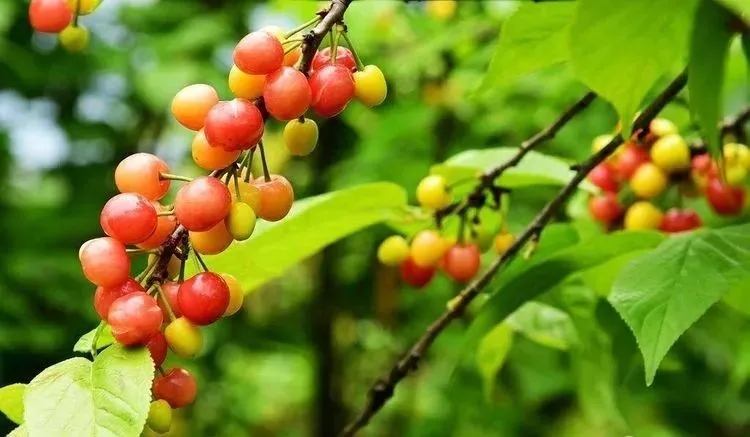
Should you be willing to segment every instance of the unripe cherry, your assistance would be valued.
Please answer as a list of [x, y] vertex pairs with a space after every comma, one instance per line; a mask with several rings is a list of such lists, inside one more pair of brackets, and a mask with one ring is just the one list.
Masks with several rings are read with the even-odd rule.
[[[137, 244], [138, 247], [144, 249], [154, 249], [160, 247], [169, 237], [175, 230], [177, 226], [176, 218], [172, 215], [162, 215], [157, 217], [157, 223], [156, 228], [152, 234], [144, 241]], [[164, 206], [152, 200], [152, 204], [157, 212], [162, 212], [166, 210]]]
[[[259, 206], [261, 197], [259, 187], [253, 184], [254, 178], [250, 177], [249, 182], [245, 182], [243, 174], [238, 180], [235, 188], [235, 181], [231, 181], [231, 187], [230, 191], [232, 202], [236, 202], [240, 201], [248, 204], [257, 213]], [[237, 192], [239, 189], [239, 197]]]
[[189, 231], [189, 238], [192, 248], [200, 254], [209, 255], [215, 255], [221, 253], [229, 247], [233, 241], [233, 237], [228, 231], [224, 221], [221, 221], [207, 231], [197, 232]]
[[204, 170], [211, 171], [223, 169], [236, 161], [242, 152], [241, 150], [228, 151], [219, 147], [214, 147], [209, 144], [202, 129], [196, 133], [191, 145], [191, 151], [192, 157], [197, 166]]
[[257, 220], [256, 214], [250, 205], [244, 202], [234, 202], [230, 210], [229, 214], [225, 220], [226, 228], [233, 239], [239, 241], [247, 240], [252, 234], [255, 228]]
[[177, 193], [174, 204], [174, 212], [177, 219], [187, 230], [196, 232], [207, 231], [225, 218], [229, 212], [231, 204], [231, 196], [229, 190], [219, 179], [209, 176], [204, 176], [195, 179], [182, 187]]
[[180, 284], [176, 282], [169, 281], [165, 281], [162, 285], [160, 294], [157, 302], [162, 311], [164, 320], [170, 320], [170, 314], [163, 300], [166, 299], [175, 317], [181, 317], [181, 312], [178, 303], [178, 295]]
[[660, 195], [666, 190], [669, 181], [666, 173], [654, 164], [649, 162], [641, 165], [632, 176], [630, 180], [630, 187], [634, 194], [643, 199], [652, 199]]
[[101, 4], [101, 0], [67, 0], [67, 4], [72, 11], [77, 11], [80, 16], [83, 16], [91, 14]]
[[90, 40], [90, 35], [88, 29], [80, 25], [81, 24], [74, 26], [71, 24], [62, 31], [59, 35], [59, 40], [62, 47], [69, 52], [78, 52], [82, 51], [88, 47]]
[[435, 209], [442, 209], [449, 205], [452, 201], [452, 197], [449, 192], [446, 179], [440, 175], [431, 175], [422, 179], [419, 183], [416, 189], [416, 195], [418, 203], [426, 208]]
[[266, 75], [253, 75], [245, 73], [235, 65], [233, 65], [230, 70], [228, 77], [228, 86], [235, 97], [250, 100], [254, 100], [262, 96], [266, 80]]
[[273, 73], [268, 75], [263, 93], [263, 97], [267, 110], [272, 116], [281, 121], [288, 121], [302, 116], [307, 110], [310, 104], [312, 96], [309, 84], [307, 78], [303, 73], [296, 69], [291, 67], [283, 67]]
[[244, 292], [238, 280], [232, 275], [225, 273], [220, 273], [222, 278], [226, 283], [228, 287], [230, 295], [229, 303], [225, 311], [223, 316], [226, 317], [232, 316], [242, 308], [244, 300]]
[[193, 358], [203, 350], [203, 337], [201, 332], [198, 327], [193, 324], [185, 317], [179, 317], [168, 324], [164, 332], [166, 342], [171, 350], [177, 355], [183, 358]]
[[660, 227], [664, 215], [661, 210], [650, 202], [646, 201], [637, 201], [630, 206], [625, 213], [623, 224], [623, 228], [629, 230], [657, 229]]
[[107, 319], [111, 328], [112, 334], [116, 341], [126, 346], [143, 346], [159, 331], [163, 320], [162, 312], [154, 298], [143, 292], [136, 292], [127, 294], [115, 300], [110, 307]]
[[137, 193], [142, 195], [151, 200], [159, 200], [168, 192], [170, 185], [170, 180], [165, 179], [161, 179], [160, 174], [170, 172], [168, 165], [158, 157], [152, 154], [146, 153], [136, 153], [125, 158], [120, 162], [116, 168], [114, 177], [116, 186], [121, 193]]
[[434, 278], [436, 271], [436, 267], [423, 267], [414, 262], [414, 260], [410, 257], [405, 260], [401, 265], [400, 271], [402, 279], [411, 286], [418, 289], [425, 286]]
[[157, 228], [157, 214], [153, 204], [144, 196], [134, 193], [121, 193], [111, 198], [104, 206], [100, 215], [100, 224], [105, 233], [127, 245], [141, 243], [150, 237]]
[[174, 97], [171, 104], [171, 109], [175, 118], [180, 124], [189, 129], [196, 131], [203, 128], [206, 117], [212, 107], [219, 103], [219, 97], [217, 92], [212, 86], [205, 84], [193, 84], [185, 87], [178, 91]]
[[172, 408], [180, 408], [191, 404], [194, 400], [197, 393], [197, 385], [193, 376], [185, 369], [177, 367], [169, 370], [164, 374], [157, 374], [152, 385], [152, 391], [154, 398], [163, 400], [169, 403]]
[[201, 272], [183, 282], [180, 286], [178, 294], [178, 304], [183, 315], [185, 317], [193, 323], [201, 326], [210, 324], [221, 318], [229, 305], [230, 293], [227, 284], [220, 275], [210, 272]]
[[94, 284], [104, 287], [114, 287], [122, 284], [129, 278], [131, 263], [124, 244], [113, 238], [109, 237], [100, 237], [88, 241], [83, 244], [79, 251], [79, 257], [85, 277]]
[[470, 280], [478, 273], [481, 266], [481, 254], [477, 244], [466, 244], [468, 245], [457, 244], [448, 249], [445, 254], [442, 261], [442, 268], [446, 273], [450, 277], [454, 280], [460, 282], [465, 282]]
[[205, 120], [204, 133], [207, 140], [211, 146], [223, 148], [228, 151], [234, 151], [248, 149], [253, 147], [261, 140], [264, 130], [264, 122], [262, 114], [256, 106], [248, 100], [235, 98], [234, 100], [218, 102], [208, 113]]
[[266, 181], [262, 176], [251, 183], [258, 188], [259, 196], [259, 200], [255, 211], [258, 217], [268, 221], [278, 221], [284, 218], [290, 211], [294, 201], [294, 192], [292, 186], [286, 178], [280, 175], [271, 175], [271, 181]]
[[[335, 64], [341, 65], [351, 71], [356, 71], [356, 61], [352, 52], [347, 48], [339, 45], [337, 46]], [[334, 64], [332, 57], [332, 50], [330, 46], [318, 51], [313, 58], [311, 65], [311, 69], [314, 71], [322, 68], [326, 65]]]
[[73, 18], [73, 11], [64, 0], [32, 0], [29, 4], [29, 20], [32, 28], [38, 32], [53, 33], [58, 33], [65, 29], [71, 22]]
[[410, 256], [410, 248], [408, 243], [405, 238], [399, 235], [392, 235], [383, 241], [378, 248], [377, 255], [378, 260], [383, 264], [389, 266], [397, 266], [404, 262]]
[[151, 337], [146, 346], [156, 367], [160, 367], [164, 362], [166, 358], [167, 354], [168, 345], [165, 336], [162, 332], [158, 331]]
[[410, 251], [410, 259], [416, 264], [422, 267], [433, 267], [437, 265], [448, 248], [440, 234], [436, 231], [432, 230], [423, 230], [416, 234], [412, 240]]
[[153, 431], [157, 433], [162, 434], [169, 432], [172, 420], [172, 409], [167, 401], [161, 399], [153, 401], [150, 405], [146, 422], [147, 426]]
[[145, 293], [146, 291], [138, 282], [131, 278], [129, 278], [121, 284], [111, 287], [106, 287], [98, 286], [94, 295], [94, 307], [101, 320], [107, 321], [108, 314], [112, 303], [113, 302], [120, 297], [135, 292], [141, 292]]
[[250, 33], [241, 39], [236, 46], [233, 53], [234, 64], [242, 71], [248, 74], [261, 75], [271, 73], [282, 67], [284, 59], [284, 50], [281, 43], [278, 38], [270, 33], [263, 31], [258, 31]]
[[510, 248], [515, 242], [515, 237], [513, 234], [506, 232], [501, 232], [494, 238], [493, 243], [493, 248], [496, 254], [500, 255], [504, 255]]
[[322, 117], [332, 117], [342, 112], [353, 97], [355, 93], [355, 86], [354, 79], [350, 70], [340, 64], [332, 65], [329, 64], [322, 67], [318, 70], [314, 71], [309, 79], [310, 88], [312, 92], [312, 98], [311, 105], [316, 113]]
[[365, 106], [372, 107], [379, 105], [384, 101], [387, 95], [387, 84], [384, 76], [381, 70], [376, 65], [367, 65], [360, 71], [354, 72], [353, 76], [355, 84], [355, 97], [362, 102]]
[[309, 118], [304, 118], [302, 121], [295, 119], [288, 122], [285, 127], [283, 133], [283, 139], [289, 153], [294, 156], [305, 156], [311, 153], [315, 148], [318, 141], [319, 133], [317, 122]]

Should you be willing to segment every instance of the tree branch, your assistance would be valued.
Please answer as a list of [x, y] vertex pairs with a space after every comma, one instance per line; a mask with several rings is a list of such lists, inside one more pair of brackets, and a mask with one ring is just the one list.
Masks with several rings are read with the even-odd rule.
[[[386, 376], [376, 381], [370, 390], [368, 400], [363, 410], [341, 433], [341, 437], [351, 437], [368, 424], [371, 418], [380, 411], [387, 401], [392, 397], [399, 382], [416, 370], [422, 358], [440, 333], [454, 320], [458, 318], [469, 304], [490, 281], [501, 268], [516, 256], [526, 243], [537, 237], [574, 192], [590, 171], [612, 154], [625, 140], [619, 133], [610, 142], [579, 165], [574, 176], [539, 213], [517, 238], [508, 251], [493, 262], [485, 272], [460, 292], [453, 305], [449, 308], [429, 326], [424, 334], [392, 368]], [[645, 136], [647, 126], [666, 105], [686, 85], [687, 75], [683, 72], [646, 108], [634, 122], [633, 131], [640, 137]], [[497, 168], [505, 168], [505, 163]]]

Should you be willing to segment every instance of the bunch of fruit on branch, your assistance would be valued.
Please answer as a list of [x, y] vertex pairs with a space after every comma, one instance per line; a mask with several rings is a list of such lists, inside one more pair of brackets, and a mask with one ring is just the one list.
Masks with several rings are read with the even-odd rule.
[[[695, 209], [685, 206], [686, 200], [703, 197], [712, 211], [721, 216], [737, 216], [744, 210], [747, 178], [750, 167], [750, 150], [745, 144], [729, 143], [723, 145], [723, 161], [721, 165], [702, 149], [690, 146], [670, 120], [657, 118], [650, 123], [649, 130], [642, 141], [635, 135], [588, 175], [588, 180], [600, 189], [601, 193], [591, 197], [588, 206], [590, 216], [610, 230], [623, 229], [653, 229], [668, 233], [674, 233], [692, 230], [703, 226], [703, 220]], [[612, 135], [603, 135], [594, 139], [592, 146], [595, 152], [610, 141]]]
[[[414, 288], [422, 288], [429, 284], [439, 271], [455, 282], [464, 283], [474, 278], [480, 270], [482, 253], [492, 250], [499, 255], [505, 253], [515, 240], [514, 236], [505, 230], [503, 221], [503, 228], [494, 236], [477, 218], [471, 221], [461, 216], [458, 231], [454, 233], [448, 232], [440, 227], [425, 229], [418, 232], [409, 240], [400, 235], [393, 235], [385, 239], [380, 245], [377, 252], [378, 259], [384, 265], [399, 268], [402, 280]], [[453, 203], [453, 196], [445, 178], [439, 175], [430, 175], [421, 180], [416, 189], [417, 202], [425, 209], [432, 212], [444, 210]]]
[[29, 4], [29, 21], [32, 28], [38, 32], [57, 34], [62, 47], [71, 52], [81, 51], [88, 47], [90, 40], [90, 34], [87, 28], [79, 23], [79, 17], [91, 14], [100, 4], [102, 0], [31, 0]]
[[[193, 178], [172, 173], [167, 163], [151, 153], [137, 153], [124, 158], [115, 169], [114, 181], [119, 193], [108, 200], [101, 211], [100, 224], [105, 236], [89, 240], [80, 247], [79, 256], [85, 277], [95, 285], [94, 306], [103, 326], [108, 325], [116, 342], [128, 347], [147, 347], [158, 371], [152, 387], [153, 399], [148, 424], [157, 432], [168, 430], [172, 410], [192, 403], [197, 393], [196, 379], [184, 368], [161, 369], [169, 350], [180, 358], [194, 358], [203, 348], [201, 328], [239, 311], [243, 305], [243, 290], [235, 276], [210, 271], [201, 256], [221, 253], [234, 242], [250, 239], [258, 219], [278, 222], [288, 214], [295, 198], [292, 185], [285, 177], [268, 172], [262, 141], [268, 116], [287, 123], [282, 137], [292, 155], [308, 155], [316, 146], [318, 135], [317, 123], [304, 115], [311, 109], [318, 117], [331, 117], [340, 113], [355, 98], [367, 106], [379, 105], [386, 97], [386, 81], [377, 66], [364, 66], [351, 48], [337, 46], [339, 35], [347, 39], [343, 26], [335, 26], [332, 46], [315, 52], [308, 71], [300, 71], [304, 62], [301, 47], [306, 38], [294, 36], [321, 21], [319, 16], [289, 33], [277, 28], [265, 28], [248, 34], [236, 45], [227, 82], [235, 97], [221, 101], [216, 90], [208, 84], [190, 84], [174, 95], [171, 110], [178, 123], [194, 132], [191, 155], [196, 165], [211, 174]], [[147, 267], [134, 277], [131, 272], [131, 256], [148, 256]], [[264, 173], [254, 178], [250, 168], [257, 149]], [[189, 257], [197, 261], [199, 273], [186, 278], [185, 264]], [[177, 189], [173, 201], [165, 202], [171, 187]]]

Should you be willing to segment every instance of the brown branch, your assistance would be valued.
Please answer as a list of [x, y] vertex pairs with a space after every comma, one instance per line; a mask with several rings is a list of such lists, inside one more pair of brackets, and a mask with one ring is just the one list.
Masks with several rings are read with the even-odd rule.
[[[737, 142], [747, 145], [747, 137], [744, 129], [744, 125], [750, 122], [750, 106], [747, 106], [735, 114], [725, 117], [718, 125], [722, 137], [728, 134], [733, 134], [736, 138]], [[707, 144], [704, 140], [697, 140], [690, 143], [691, 152], [692, 156], [708, 153]]]
[[[392, 397], [399, 382], [416, 370], [422, 358], [440, 333], [454, 320], [458, 318], [469, 304], [490, 281], [501, 268], [516, 256], [527, 243], [537, 238], [544, 228], [548, 224], [593, 168], [602, 162], [616, 150], [624, 141], [622, 135], [618, 134], [600, 150], [579, 165], [574, 176], [539, 213], [518, 237], [506, 253], [499, 257], [474, 281], [465, 288], [453, 301], [453, 305], [431, 324], [423, 335], [393, 367], [386, 376], [376, 381], [369, 391], [368, 400], [363, 410], [341, 433], [341, 437], [351, 437], [368, 424], [371, 418], [380, 411], [387, 401]], [[634, 130], [639, 136], [645, 135], [649, 124], [671, 99], [675, 97], [686, 84], [687, 77], [684, 72], [674, 80], [640, 115], [633, 124]]]

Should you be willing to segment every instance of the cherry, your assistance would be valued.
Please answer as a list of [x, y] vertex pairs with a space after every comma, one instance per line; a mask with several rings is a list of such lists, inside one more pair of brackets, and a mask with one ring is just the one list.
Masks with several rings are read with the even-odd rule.
[[141, 292], [145, 293], [146, 291], [138, 282], [131, 278], [127, 278], [126, 281], [118, 285], [111, 287], [106, 287], [98, 286], [94, 295], [94, 306], [97, 313], [103, 321], [107, 321], [108, 314], [112, 303], [113, 302], [120, 297], [135, 292]]
[[116, 168], [114, 177], [116, 186], [121, 193], [135, 193], [140, 194], [151, 200], [158, 200], [165, 196], [169, 189], [171, 180], [163, 179], [159, 176], [163, 173], [169, 173], [170, 169], [166, 163], [158, 157], [152, 154], [146, 153], [136, 153], [125, 158], [120, 162]]
[[[287, 32], [282, 28], [278, 26], [272, 25], [267, 25], [259, 30], [264, 31], [273, 35], [283, 44], [286, 40], [285, 35]], [[297, 62], [301, 55], [301, 48], [297, 48], [289, 51], [285, 54], [283, 64], [285, 66], [293, 66]]]
[[478, 272], [481, 266], [481, 253], [477, 244], [457, 244], [448, 249], [445, 254], [442, 261], [442, 268], [446, 273], [450, 277], [455, 281], [462, 282], [470, 281]]
[[663, 213], [654, 205], [648, 201], [637, 201], [628, 208], [625, 214], [623, 224], [624, 229], [632, 230], [653, 229], [657, 229], [659, 228], [663, 218]]
[[678, 133], [678, 129], [676, 125], [668, 119], [660, 118], [654, 118], [649, 125], [649, 130], [646, 141], [649, 143], [651, 143], [657, 139], [670, 135]]
[[81, 24], [75, 26], [71, 24], [62, 31], [59, 35], [59, 40], [62, 47], [70, 52], [78, 52], [82, 51], [88, 47], [90, 40], [90, 35], [88, 29], [80, 25]]
[[203, 337], [198, 327], [193, 324], [185, 317], [179, 317], [169, 323], [165, 329], [164, 334], [166, 342], [174, 353], [183, 358], [192, 358], [202, 351], [203, 347]]
[[223, 220], [229, 212], [231, 205], [231, 195], [228, 189], [219, 179], [209, 176], [202, 176], [184, 185], [177, 193], [174, 204], [174, 213], [177, 219], [187, 230], [196, 232], [207, 231]]
[[719, 215], [726, 216], [737, 215], [743, 210], [745, 201], [745, 187], [733, 187], [725, 184], [717, 177], [709, 177], [705, 190], [705, 195], [708, 202], [712, 209]]
[[233, 241], [233, 237], [228, 231], [224, 221], [221, 221], [207, 231], [197, 232], [189, 231], [189, 239], [193, 249], [200, 254], [211, 255], [215, 255], [221, 253], [229, 247]]
[[405, 238], [399, 235], [394, 235], [385, 239], [378, 248], [377, 255], [378, 260], [383, 264], [389, 266], [397, 266], [404, 262], [410, 256], [410, 248], [408, 243]]
[[228, 151], [244, 150], [254, 147], [260, 140], [264, 132], [264, 122], [262, 114], [256, 106], [248, 100], [236, 98], [232, 100], [220, 102], [213, 107], [206, 116], [204, 131], [205, 136], [211, 146], [223, 148]]
[[436, 266], [443, 256], [448, 247], [439, 233], [433, 230], [422, 230], [414, 236], [411, 243], [410, 254], [410, 259], [416, 264], [422, 267], [431, 267]]
[[222, 278], [226, 283], [228, 287], [230, 295], [229, 304], [223, 315], [225, 317], [231, 316], [238, 312], [242, 308], [244, 301], [244, 292], [238, 280], [232, 275], [225, 273], [220, 273]]
[[650, 161], [650, 156], [648, 151], [644, 148], [633, 142], [628, 142], [622, 150], [614, 163], [614, 167], [619, 177], [625, 180], [630, 179], [635, 172], [641, 165]]
[[659, 196], [666, 190], [669, 181], [667, 174], [653, 163], [645, 163], [640, 166], [631, 177], [630, 182], [630, 187], [634, 194], [639, 197], [645, 199], [652, 199]]
[[665, 213], [662, 219], [659, 229], [664, 232], [669, 233], [674, 233], [693, 230], [702, 226], [702, 221], [699, 216], [695, 211], [688, 209], [681, 210], [676, 208], [672, 208]]
[[146, 422], [147, 426], [154, 432], [162, 434], [169, 432], [172, 420], [172, 409], [167, 401], [160, 399], [151, 402]]
[[152, 391], [155, 398], [166, 401], [173, 408], [180, 408], [189, 405], [194, 401], [197, 391], [197, 385], [193, 376], [184, 368], [177, 367], [167, 371], [165, 374], [157, 374], [152, 385]]
[[164, 320], [170, 320], [170, 316], [162, 299], [166, 299], [175, 317], [181, 317], [181, 312], [178, 303], [178, 295], [180, 284], [172, 281], [166, 281], [162, 284], [161, 289], [160, 298], [158, 299], [158, 303], [163, 313]]
[[735, 143], [728, 143], [723, 146], [722, 152], [727, 166], [733, 166], [735, 165], [743, 167], [746, 169], [750, 169], [750, 148], [743, 144]]
[[68, 5], [73, 12], [77, 10], [79, 15], [82, 16], [90, 14], [101, 4], [101, 0], [67, 0]]
[[372, 107], [379, 105], [384, 101], [387, 95], [387, 84], [384, 76], [381, 70], [376, 65], [367, 65], [360, 71], [354, 72], [353, 76], [355, 84], [355, 97], [362, 102], [365, 106]]
[[107, 319], [111, 329], [113, 337], [120, 343], [126, 346], [144, 346], [158, 332], [163, 321], [163, 314], [154, 298], [143, 292], [133, 292], [118, 298], [111, 304]]
[[328, 64], [319, 69], [314, 71], [310, 77], [309, 82], [312, 93], [312, 98], [311, 105], [316, 113], [322, 117], [332, 117], [342, 112], [353, 97], [355, 93], [355, 86], [354, 79], [350, 70], [339, 64], [334, 65]]
[[253, 208], [259, 218], [273, 222], [283, 219], [290, 211], [294, 201], [294, 192], [292, 186], [286, 178], [280, 175], [271, 175], [271, 180], [266, 182], [264, 178], [255, 179], [252, 183], [258, 190], [259, 196], [259, 200], [256, 208]]
[[595, 220], [605, 224], [610, 224], [619, 218], [623, 214], [623, 209], [618, 200], [616, 195], [610, 192], [591, 198], [589, 205], [589, 212]]
[[609, 163], [603, 162], [595, 167], [588, 175], [587, 177], [590, 182], [606, 192], [617, 192], [619, 189], [619, 182], [617, 179], [615, 171]]
[[230, 212], [225, 221], [226, 227], [229, 233], [234, 240], [241, 241], [247, 240], [252, 234], [255, 228], [257, 220], [256, 214], [250, 205], [244, 202], [234, 202], [231, 207]]
[[172, 100], [171, 107], [172, 114], [179, 123], [190, 130], [197, 131], [203, 127], [208, 113], [215, 105], [219, 103], [219, 97], [217, 92], [212, 86], [205, 84], [193, 84], [185, 87], [178, 91]]
[[266, 81], [266, 75], [253, 75], [242, 72], [236, 65], [233, 65], [230, 70], [228, 77], [228, 86], [235, 97], [250, 100], [255, 100], [263, 95], [263, 91]]
[[195, 324], [200, 325], [208, 325], [221, 318], [228, 307], [230, 296], [230, 292], [227, 284], [220, 275], [210, 272], [202, 272], [188, 279], [181, 284], [178, 294], [178, 304], [183, 316]]
[[485, 252], [489, 250], [493, 245], [494, 239], [494, 235], [488, 227], [482, 226], [481, 224], [473, 226], [471, 231], [468, 236], [467, 242], [471, 243], [475, 243], [479, 248], [481, 252]]
[[283, 132], [283, 139], [289, 153], [294, 156], [305, 156], [309, 154], [315, 149], [318, 139], [319, 133], [317, 124], [314, 120], [308, 118], [291, 120], [287, 123]]
[[146, 345], [150, 353], [152, 359], [154, 363], [157, 368], [161, 366], [164, 362], [166, 358], [167, 354], [168, 345], [167, 340], [162, 332], [158, 331], [150, 338]]
[[511, 234], [506, 232], [502, 232], [496, 236], [493, 243], [493, 247], [495, 251], [498, 255], [504, 255], [508, 251], [515, 241], [515, 237]]
[[439, 175], [433, 175], [425, 177], [421, 180], [417, 187], [416, 192], [417, 201], [424, 207], [432, 209], [440, 209], [444, 208], [450, 204], [452, 200], [450, 193], [448, 192], [447, 183], [444, 177]]
[[413, 259], [409, 256], [401, 265], [400, 273], [403, 280], [413, 287], [418, 289], [424, 287], [432, 280], [436, 272], [436, 267], [423, 267], [415, 263]]
[[239, 41], [234, 50], [233, 54], [234, 64], [242, 71], [248, 74], [260, 75], [269, 74], [282, 67], [284, 59], [284, 50], [282, 44], [276, 36], [266, 31], [257, 31], [248, 34]]
[[301, 116], [305, 113], [310, 105], [312, 96], [309, 84], [305, 75], [297, 69], [290, 67], [283, 67], [267, 76], [266, 83], [263, 93], [263, 98], [267, 109], [270, 114], [277, 119], [283, 121], [287, 121], [292, 120]]
[[[154, 249], [160, 247], [174, 231], [177, 226], [176, 218], [172, 215], [163, 215], [157, 217], [157, 221], [156, 228], [152, 234], [145, 240], [137, 244], [138, 247], [144, 249]], [[164, 206], [152, 200], [152, 204], [157, 212], [161, 212], [167, 210]]]
[[[341, 46], [337, 46], [335, 64], [339, 64], [353, 72], [357, 70], [356, 61], [354, 55], [348, 48]], [[332, 58], [332, 50], [330, 46], [319, 50], [313, 58], [311, 65], [312, 70], [318, 70], [324, 67], [324, 66], [334, 64], [334, 60]]]
[[666, 172], [671, 173], [687, 170], [691, 168], [691, 159], [689, 146], [685, 140], [678, 134], [671, 134], [662, 137], [655, 141], [651, 149], [650, 154], [652, 162]]
[[197, 166], [202, 169], [210, 171], [223, 169], [237, 160], [242, 152], [241, 150], [228, 151], [219, 147], [213, 147], [208, 143], [203, 130], [199, 130], [196, 134], [192, 142], [191, 149], [192, 157]]
[[105, 233], [127, 245], [141, 243], [150, 237], [157, 228], [157, 214], [154, 205], [144, 196], [133, 193], [121, 193], [111, 198], [104, 206], [100, 215], [100, 224]]
[[129, 278], [131, 263], [123, 243], [111, 237], [101, 237], [84, 242], [79, 251], [79, 257], [84, 275], [87, 279], [98, 286], [107, 287], [114, 287], [123, 283]]
[[39, 32], [52, 33], [59, 33], [69, 25], [73, 18], [73, 11], [64, 0], [32, 0], [29, 4], [29, 20], [32, 28]]

